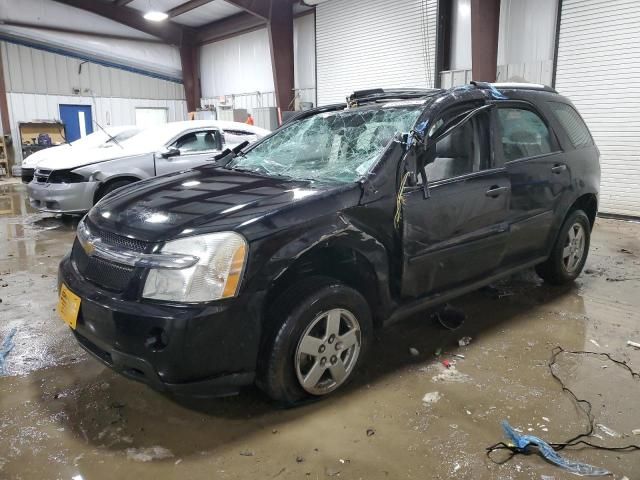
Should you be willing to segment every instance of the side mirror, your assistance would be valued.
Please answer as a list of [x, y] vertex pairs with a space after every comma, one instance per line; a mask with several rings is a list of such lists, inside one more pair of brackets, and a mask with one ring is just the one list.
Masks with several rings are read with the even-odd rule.
[[179, 156], [181, 153], [179, 149], [175, 147], [168, 147], [158, 152], [158, 155], [162, 158], [168, 158], [176, 156]]

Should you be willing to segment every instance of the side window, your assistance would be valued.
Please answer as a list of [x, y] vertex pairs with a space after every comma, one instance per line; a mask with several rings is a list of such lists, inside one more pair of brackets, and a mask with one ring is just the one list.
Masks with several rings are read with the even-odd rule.
[[549, 104], [556, 117], [566, 132], [571, 142], [575, 148], [583, 148], [592, 145], [593, 142], [588, 129], [584, 122], [576, 110], [571, 105], [558, 102], [549, 102]]
[[489, 114], [485, 112], [477, 115], [444, 137], [438, 140], [434, 148], [429, 149], [429, 154], [425, 168], [427, 182], [433, 182], [456, 177], [484, 170], [491, 168], [491, 163], [489, 139]]
[[244, 141], [254, 142], [257, 140], [257, 136], [250, 132], [238, 130], [225, 130], [224, 133], [226, 144], [233, 146], [233, 145], [242, 143]]
[[501, 134], [500, 140], [501, 140], [504, 157], [505, 162], [525, 158], [546, 154], [552, 152], [551, 141], [551, 135], [544, 121], [535, 113], [529, 110], [518, 108], [498, 108], [497, 112], [497, 116]]
[[174, 142], [172, 146], [178, 148], [182, 154], [201, 152], [221, 149], [221, 139], [219, 131], [215, 130], [206, 130], [202, 131], [190, 132], [184, 135]]

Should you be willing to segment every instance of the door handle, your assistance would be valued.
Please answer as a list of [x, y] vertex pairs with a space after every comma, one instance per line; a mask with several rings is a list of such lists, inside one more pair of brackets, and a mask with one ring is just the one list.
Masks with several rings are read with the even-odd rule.
[[509, 191], [510, 189], [509, 187], [505, 187], [493, 186], [488, 190], [486, 192], [486, 196], [493, 198], [495, 198]]
[[559, 174], [567, 169], [567, 166], [564, 164], [555, 164], [551, 169], [551, 171], [555, 174]]

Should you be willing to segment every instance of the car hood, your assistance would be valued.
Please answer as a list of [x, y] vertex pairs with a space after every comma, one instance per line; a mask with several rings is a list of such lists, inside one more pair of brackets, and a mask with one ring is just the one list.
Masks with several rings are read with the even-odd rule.
[[23, 160], [21, 167], [24, 168], [34, 168], [41, 162], [47, 159], [52, 159], [61, 158], [72, 148], [67, 144], [50, 147], [33, 153]]
[[[248, 239], [285, 228], [293, 223], [300, 224], [318, 215], [324, 215], [348, 206], [356, 206], [360, 197], [360, 186], [356, 183], [345, 185], [319, 185], [306, 181], [294, 181], [207, 166], [141, 181], [104, 198], [88, 214], [90, 222], [99, 228], [144, 241], [154, 242], [217, 231], [234, 230], [244, 234]], [[311, 208], [303, 208], [311, 203], [315, 205]]]
[[120, 158], [138, 155], [149, 152], [138, 149], [122, 147], [115, 145], [114, 146], [91, 148], [84, 149], [71, 147], [59, 152], [54, 156], [48, 156], [37, 163], [38, 168], [57, 170], [73, 169], [87, 165]]

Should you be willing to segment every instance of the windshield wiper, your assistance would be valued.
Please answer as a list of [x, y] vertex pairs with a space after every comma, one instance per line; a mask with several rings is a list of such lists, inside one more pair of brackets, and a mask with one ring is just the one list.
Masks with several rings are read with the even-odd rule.
[[221, 165], [225, 168], [227, 168], [234, 158], [235, 158], [239, 155], [244, 156], [246, 155], [240, 151], [245, 148], [250, 143], [246, 140], [241, 143], [237, 145], [232, 149], [227, 148], [217, 155], [211, 159], [217, 162], [217, 161], [222, 159], [226, 157], [230, 157], [224, 165]]
[[116, 139], [116, 138], [111, 135], [95, 120], [94, 121], [94, 122], [109, 138], [112, 141], [118, 146], [122, 149], [124, 149], [124, 148]]

